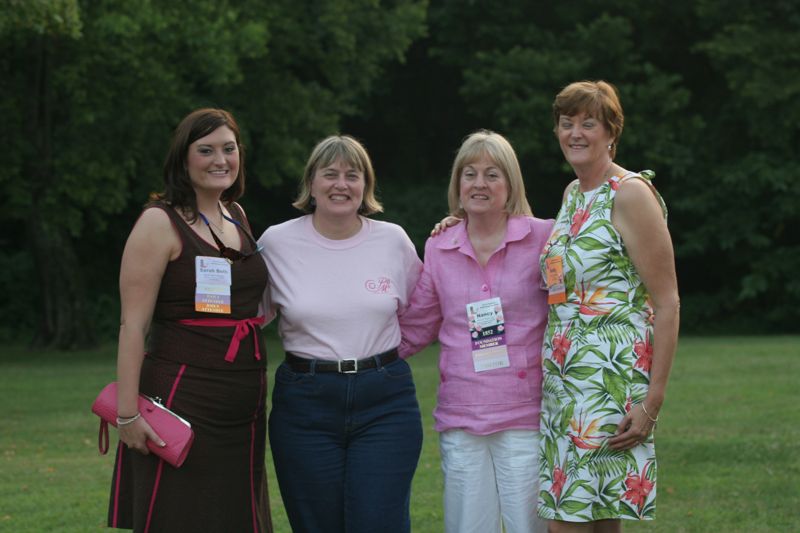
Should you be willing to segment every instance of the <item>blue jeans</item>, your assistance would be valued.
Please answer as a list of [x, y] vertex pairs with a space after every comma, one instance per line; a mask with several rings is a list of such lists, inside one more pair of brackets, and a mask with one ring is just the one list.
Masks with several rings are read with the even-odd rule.
[[269, 439], [281, 494], [293, 532], [324, 533], [410, 532], [409, 508], [411, 484], [421, 451], [422, 437], [421, 418], [410, 368], [404, 360], [399, 359], [391, 363], [354, 374], [324, 373], [296, 373], [284, 362], [277, 368], [273, 391], [273, 405], [269, 420]]

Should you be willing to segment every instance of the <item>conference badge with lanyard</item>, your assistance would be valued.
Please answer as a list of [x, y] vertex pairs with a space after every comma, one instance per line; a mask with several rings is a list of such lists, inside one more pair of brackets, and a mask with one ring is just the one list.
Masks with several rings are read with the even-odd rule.
[[564, 281], [563, 256], [559, 255], [550, 256], [545, 259], [546, 277], [546, 281], [548, 292], [548, 304], [555, 304], [567, 302], [566, 295], [566, 290]]
[[199, 256], [195, 257], [196, 275], [195, 310], [199, 312], [223, 314], [231, 314], [231, 303], [232, 265], [227, 259], [220, 257]]
[[[576, 231], [576, 235], [569, 234], [563, 249], [563, 254], [548, 256], [545, 259], [545, 271], [546, 277], [545, 281], [548, 289], [548, 305], [564, 303], [567, 301], [564, 277], [564, 257], [580, 229], [580, 225]], [[591, 199], [586, 206], [580, 211], [582, 219], [581, 223], [586, 221], [590, 215], [591, 209], [602, 187], [602, 184], [594, 193]], [[609, 170], [607, 170], [603, 177], [604, 183]]]
[[507, 348], [504, 319], [500, 297], [469, 303], [466, 307], [468, 319], [474, 369], [476, 373], [510, 366]]

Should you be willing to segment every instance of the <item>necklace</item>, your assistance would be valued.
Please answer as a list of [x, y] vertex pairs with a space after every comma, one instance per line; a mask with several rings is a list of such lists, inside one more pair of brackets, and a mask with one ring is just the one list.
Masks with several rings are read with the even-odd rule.
[[223, 225], [226, 218], [222, 210], [220, 205], [218, 203], [218, 210], [221, 217], [221, 222], [222, 223], [218, 224], [203, 215], [203, 218], [206, 223], [209, 224], [218, 230], [222, 234], [224, 234], [224, 229]]
[[[593, 187], [589, 190], [597, 189], [603, 185], [610, 177], [613, 173], [614, 164], [612, 160], [603, 173], [598, 183], [597, 187]], [[583, 191], [579, 185], [579, 189], [581, 193], [589, 191]]]

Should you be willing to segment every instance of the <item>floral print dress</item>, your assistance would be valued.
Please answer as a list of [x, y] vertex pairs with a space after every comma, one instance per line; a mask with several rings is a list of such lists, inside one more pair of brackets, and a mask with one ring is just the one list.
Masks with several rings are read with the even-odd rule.
[[[605, 519], [626, 519], [647, 520], [655, 518], [656, 464], [653, 437], [630, 450], [614, 451], [607, 446], [607, 439], [615, 434], [617, 425], [628, 410], [646, 397], [653, 350], [652, 311], [645, 288], [630, 259], [620, 236], [611, 223], [611, 213], [616, 191], [623, 180], [640, 178], [649, 183], [654, 174], [648, 170], [638, 174], [612, 177], [596, 189], [582, 193], [576, 181], [563, 204], [541, 259], [542, 273], [546, 275], [545, 262], [548, 257], [562, 256], [567, 302], [551, 305], [542, 353], [543, 391], [541, 426], [539, 515], [544, 518], [572, 522], [584, 522]], [[666, 215], [666, 208], [660, 196], [653, 190]]]

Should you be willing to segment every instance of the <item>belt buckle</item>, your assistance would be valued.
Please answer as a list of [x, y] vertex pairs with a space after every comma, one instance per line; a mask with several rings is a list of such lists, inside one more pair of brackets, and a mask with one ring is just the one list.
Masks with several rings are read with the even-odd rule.
[[[338, 373], [358, 373], [358, 359], [345, 359], [337, 361], [338, 365]], [[352, 363], [352, 369], [343, 369], [343, 363]]]

